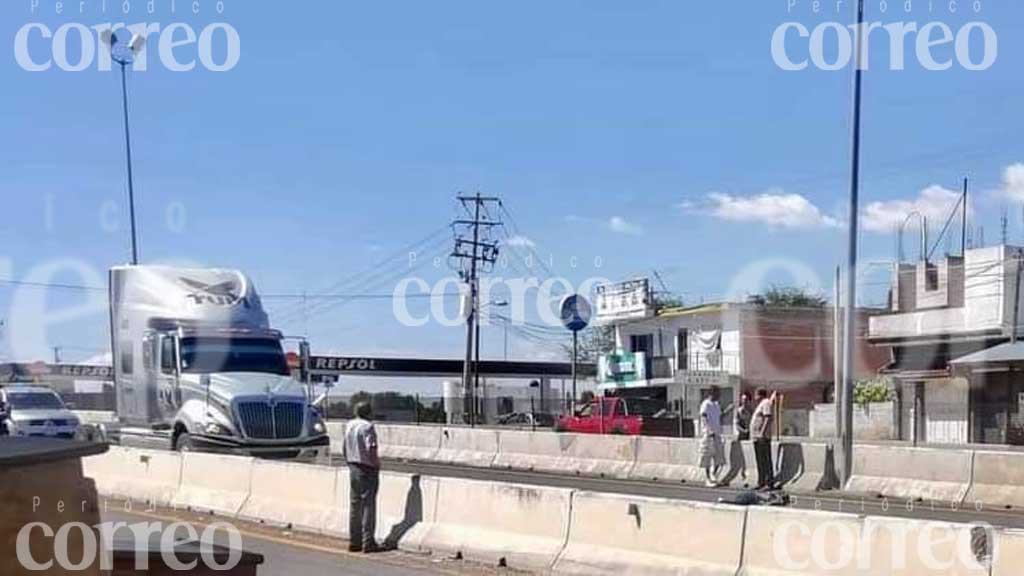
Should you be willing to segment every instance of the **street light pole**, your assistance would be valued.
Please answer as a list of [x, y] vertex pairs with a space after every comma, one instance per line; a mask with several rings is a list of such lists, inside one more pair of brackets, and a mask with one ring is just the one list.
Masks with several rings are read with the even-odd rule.
[[118, 35], [107, 29], [101, 36], [103, 41], [109, 48], [112, 60], [120, 66], [126, 156], [131, 243], [132, 265], [139, 265], [139, 259], [135, 206], [132, 155], [127, 88], [127, 67], [134, 63], [135, 57], [144, 49], [146, 41], [145, 36], [136, 34], [128, 38]]
[[128, 102], [126, 80], [126, 70], [128, 62], [122, 59], [116, 61], [120, 65], [121, 71], [124, 123], [126, 150], [127, 171], [131, 236], [132, 265], [139, 265], [135, 210], [131, 148]]
[[860, 179], [861, 118], [863, 70], [866, 63], [864, 57], [864, 29], [865, 5], [864, 0], [858, 0], [855, 51], [856, 68], [854, 72], [852, 130], [851, 181], [849, 201], [848, 258], [845, 329], [843, 368], [842, 413], [841, 433], [842, 454], [840, 476], [844, 487], [852, 475], [853, 459], [853, 399], [856, 364], [857, 334], [856, 294], [858, 245], [858, 222]]

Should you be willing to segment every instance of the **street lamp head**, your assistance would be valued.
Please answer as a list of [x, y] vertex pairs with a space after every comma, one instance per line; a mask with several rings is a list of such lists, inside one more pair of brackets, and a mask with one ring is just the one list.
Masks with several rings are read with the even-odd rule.
[[146, 37], [139, 34], [135, 34], [132, 38], [129, 44], [129, 47], [133, 54], [138, 55], [145, 47], [146, 41]]
[[126, 31], [120, 34], [105, 29], [101, 34], [101, 40], [109, 47], [113, 59], [120, 64], [124, 65], [132, 63], [134, 59], [145, 47], [146, 41], [146, 36], [139, 34], [135, 34], [129, 37]]

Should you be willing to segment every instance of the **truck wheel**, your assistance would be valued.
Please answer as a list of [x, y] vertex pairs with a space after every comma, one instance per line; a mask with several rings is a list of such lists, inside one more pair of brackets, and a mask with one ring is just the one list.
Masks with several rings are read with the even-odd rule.
[[181, 433], [177, 438], [175, 446], [176, 451], [181, 452], [194, 452], [194, 446], [190, 436], [188, 433]]

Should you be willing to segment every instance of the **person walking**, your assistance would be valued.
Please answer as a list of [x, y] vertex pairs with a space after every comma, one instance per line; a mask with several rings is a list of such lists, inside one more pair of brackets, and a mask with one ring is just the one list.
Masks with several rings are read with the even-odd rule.
[[343, 449], [345, 460], [348, 466], [350, 478], [350, 540], [349, 551], [369, 553], [382, 551], [375, 539], [376, 527], [376, 503], [381, 465], [378, 450], [378, 442], [375, 427], [371, 421], [372, 411], [370, 403], [360, 402], [355, 406], [355, 418], [346, 425]]
[[758, 470], [758, 490], [775, 488], [774, 468], [772, 456], [772, 430], [774, 422], [774, 407], [777, 397], [777, 393], [773, 391], [770, 395], [766, 389], [758, 389], [757, 394], [758, 404], [754, 411], [751, 427]]
[[718, 387], [712, 387], [700, 407], [700, 415], [702, 426], [702, 438], [699, 452], [700, 466], [705, 470], [706, 478], [706, 486], [711, 487], [719, 486], [719, 475], [725, 460], [721, 418], [722, 412], [719, 402], [720, 396], [720, 391]]

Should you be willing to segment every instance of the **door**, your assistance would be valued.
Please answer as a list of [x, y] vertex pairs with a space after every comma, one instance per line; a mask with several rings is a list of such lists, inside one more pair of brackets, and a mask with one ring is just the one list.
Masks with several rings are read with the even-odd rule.
[[159, 369], [157, 373], [157, 385], [161, 408], [165, 418], [171, 418], [176, 415], [182, 404], [182, 398], [178, 373], [178, 361], [176, 339], [169, 335], [164, 335], [160, 337], [159, 356]]
[[913, 442], [916, 444], [922, 444], [927, 442], [927, 415], [925, 409], [926, 405], [925, 396], [926, 388], [924, 382], [917, 382], [914, 387], [913, 416]]

